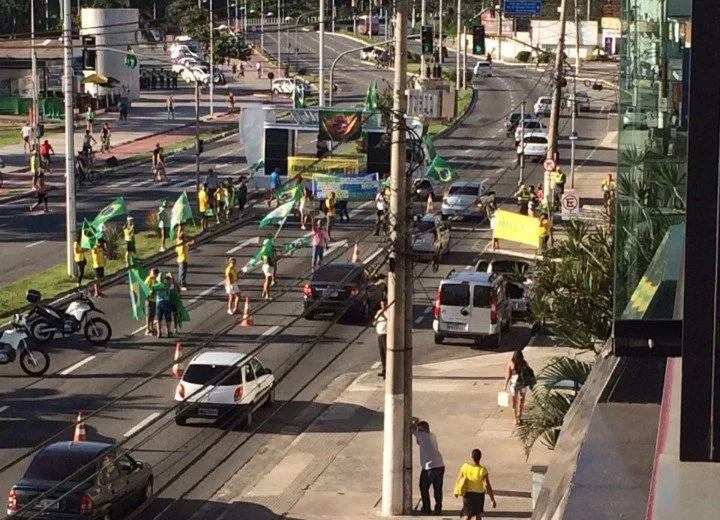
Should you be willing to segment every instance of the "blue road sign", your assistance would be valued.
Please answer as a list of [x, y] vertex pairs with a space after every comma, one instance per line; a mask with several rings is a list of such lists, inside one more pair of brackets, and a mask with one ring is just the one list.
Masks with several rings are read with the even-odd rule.
[[504, 15], [510, 17], [531, 17], [540, 15], [542, 10], [542, 0], [506, 0], [504, 4]]

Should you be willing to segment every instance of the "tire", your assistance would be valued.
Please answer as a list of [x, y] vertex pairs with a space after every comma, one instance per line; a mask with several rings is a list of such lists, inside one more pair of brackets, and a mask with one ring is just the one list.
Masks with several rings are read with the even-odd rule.
[[444, 340], [444, 336], [441, 335], [436, 333], [434, 336], [434, 340], [435, 344], [442, 344]]
[[45, 329], [51, 327], [50, 323], [46, 320], [41, 318], [35, 321], [31, 324], [29, 328], [31, 337], [37, 342], [41, 344], [47, 343], [53, 339], [55, 331], [42, 332], [42, 329]]
[[88, 320], [84, 328], [84, 335], [88, 342], [96, 346], [100, 346], [105, 344], [112, 338], [112, 329], [109, 323], [102, 318], [94, 317]]
[[39, 351], [31, 352], [25, 347], [20, 354], [19, 361], [21, 368], [27, 375], [34, 376], [41, 376], [46, 373], [50, 366], [50, 359], [48, 354], [43, 351]]
[[265, 408], [269, 408], [273, 406], [275, 403], [275, 390], [274, 385], [269, 392], [263, 405]]
[[143, 500], [139, 503], [148, 503], [152, 500], [154, 492], [154, 486], [153, 479], [149, 478], [146, 483], [144, 491]]
[[176, 415], [175, 417], [175, 421], [176, 425], [181, 426], [185, 426], [187, 421], [186, 417], [180, 415]]

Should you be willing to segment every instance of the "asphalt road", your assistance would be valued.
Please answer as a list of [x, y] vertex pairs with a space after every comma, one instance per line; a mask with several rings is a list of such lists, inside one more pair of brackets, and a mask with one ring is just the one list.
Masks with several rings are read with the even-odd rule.
[[[19, 460], [36, 446], [53, 438], [65, 440], [72, 438], [72, 425], [79, 409], [88, 413], [87, 439], [124, 441], [135, 457], [154, 465], [157, 496], [141, 518], [187, 518], [255, 453], [263, 447], [272, 434], [295, 435], [324, 409], [311, 400], [339, 375], [366, 370], [378, 360], [374, 332], [360, 325], [299, 319], [302, 308], [302, 287], [311, 272], [308, 250], [280, 262], [274, 301], [260, 304], [260, 275], [252, 274], [241, 278], [242, 293], [252, 297], [255, 327], [237, 327], [238, 318], [226, 316], [221, 283], [225, 257], [232, 253], [242, 265], [258, 248], [248, 242], [268, 235], [256, 225], [267, 210], [262, 204], [245, 212], [251, 221], [236, 230], [191, 251], [189, 281], [192, 287], [185, 297], [193, 319], [180, 336], [186, 353], [213, 337], [207, 348], [257, 352], [258, 358], [282, 378], [277, 389], [277, 405], [256, 415], [255, 424], [263, 424], [258, 432], [240, 427], [230, 430], [209, 425], [178, 427], [165, 413], [172, 404], [175, 381], [169, 376], [175, 341], [143, 337], [140, 324], [131, 318], [127, 285], [110, 288], [106, 299], [97, 302], [112, 322], [115, 339], [106, 348], [92, 349], [79, 338], [54, 341], [51, 346], [52, 367], [48, 376], [39, 379], [24, 377], [16, 366], [5, 366], [0, 373], [0, 468], [0, 488], [8, 489], [27, 467], [28, 459]], [[496, 66], [496, 76], [483, 81], [475, 110], [453, 134], [437, 141], [438, 152], [458, 166], [463, 180], [488, 180], [501, 197], [508, 197], [517, 183], [512, 140], [505, 138], [502, 118], [526, 96], [532, 100], [548, 91], [547, 76], [509, 67]], [[486, 353], [470, 349], [467, 341], [434, 346], [431, 329], [431, 304], [439, 281], [451, 269], [467, 269], [488, 245], [489, 230], [477, 222], [454, 222], [452, 250], [436, 274], [419, 263], [415, 268], [413, 333], [415, 363]], [[341, 245], [343, 240], [359, 242], [364, 259], [384, 245], [371, 234], [373, 214], [371, 205], [351, 205], [352, 221], [337, 227], [335, 255], [349, 260], [351, 248]], [[587, 168], [603, 166], [595, 163], [612, 160], [611, 152], [597, 147], [612, 119], [596, 113], [579, 118], [578, 131], [588, 137], [578, 155]], [[503, 341], [502, 350], [511, 350], [523, 346], [530, 335], [526, 325], [516, 324]], [[133, 195], [121, 186], [111, 192], [133, 197], [133, 204], [153, 206], [157, 195], [142, 193], [151, 187], [137, 187]], [[281, 233], [279, 243], [287, 243], [303, 234], [295, 220], [290, 220]], [[541, 167], [530, 167], [526, 173], [530, 183], [542, 179]], [[177, 271], [172, 261], [161, 267], [162, 271]], [[217, 154], [231, 149], [232, 145], [218, 144]]]

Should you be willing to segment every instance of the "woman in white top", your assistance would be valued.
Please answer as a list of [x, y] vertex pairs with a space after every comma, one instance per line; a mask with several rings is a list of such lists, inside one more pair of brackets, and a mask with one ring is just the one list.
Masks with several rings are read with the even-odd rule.
[[387, 320], [386, 312], [387, 310], [387, 301], [383, 298], [380, 302], [380, 308], [377, 312], [373, 321], [378, 339], [378, 344], [380, 359], [382, 366], [382, 370], [378, 375], [384, 379], [386, 370]]

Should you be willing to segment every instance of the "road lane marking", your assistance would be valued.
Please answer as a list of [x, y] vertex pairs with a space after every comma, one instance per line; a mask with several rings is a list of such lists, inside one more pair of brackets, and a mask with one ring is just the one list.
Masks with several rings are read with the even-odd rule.
[[423, 321], [424, 317], [425, 316], [418, 316], [414, 321], [415, 324], [419, 324]]
[[25, 248], [31, 248], [46, 242], [46, 240], [42, 240], [26, 245]]
[[197, 303], [200, 299], [201, 298], [208, 295], [213, 291], [220, 287], [220, 286], [224, 285], [224, 279], [213, 286], [209, 288], [204, 290], [197, 296], [189, 301], [188, 303], [191, 304]]
[[423, 310], [424, 314], [428, 314], [433, 311], [433, 306], [428, 306]]
[[91, 355], [78, 362], [64, 370], [60, 372], [60, 375], [64, 376], [69, 374], [88, 363], [97, 357], [95, 355]]
[[278, 325], [276, 325], [265, 331], [261, 334], [260, 333], [260, 337], [267, 337], [275, 334], [281, 327]]
[[252, 244], [259, 244], [260, 242], [260, 237], [253, 237], [249, 239], [244, 241], [237, 246], [234, 247], [227, 251], [226, 254], [232, 254], [245, 247]]
[[349, 212], [349, 217], [354, 218], [360, 211], [360, 210], [368, 205], [374, 201], [365, 201], [356, 208]]
[[124, 434], [124, 437], [130, 437], [142, 429], [160, 415], [160, 412], [156, 412], [151, 414], [142, 421], [133, 427]]
[[231, 165], [229, 164], [231, 163], [223, 163], [221, 164], [215, 165], [216, 170], [217, 169], [220, 169], [224, 168]]
[[617, 147], [613, 145], [617, 137], [618, 131], [610, 131], [602, 140], [599, 145], [599, 147], [604, 148], [610, 148], [612, 149]]
[[131, 335], [129, 336], [133, 336], [136, 334], [145, 330], [146, 330], [147, 327], [146, 326], [142, 326], [129, 334]]
[[337, 249], [341, 248], [342, 247], [348, 247], [349, 245], [348, 240], [346, 239], [341, 241], [340, 241], [330, 244], [324, 254], [329, 255]]
[[174, 187], [178, 188], [181, 187], [189, 186], [193, 184], [195, 184], [196, 181], [193, 179], [194, 180], [183, 181], [175, 184]]
[[9, 409], [11, 407], [8, 405], [2, 405], [4, 406], [0, 406], [0, 413], [2, 413]]
[[364, 262], [364, 264], [368, 264], [371, 262], [385, 250], [384, 248], [379, 248], [381, 249], [378, 249], [367, 258]]
[[371, 365], [371, 369], [374, 370], [375, 370], [381, 367], [381, 362], [379, 361], [377, 361]]

